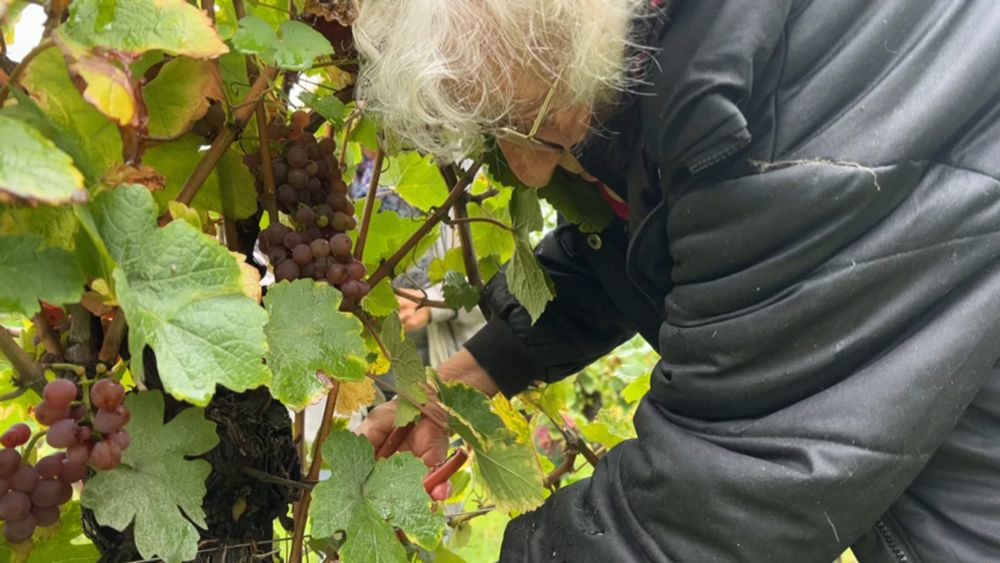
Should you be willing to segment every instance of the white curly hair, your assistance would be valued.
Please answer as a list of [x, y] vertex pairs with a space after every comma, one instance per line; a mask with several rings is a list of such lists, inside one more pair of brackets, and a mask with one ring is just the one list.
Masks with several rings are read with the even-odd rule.
[[536, 109], [550, 84], [558, 80], [557, 107], [571, 105], [593, 111], [630, 85], [625, 66], [635, 22], [648, 6], [650, 0], [361, 0], [353, 34], [362, 59], [356, 96], [365, 103], [365, 111], [374, 115], [386, 130], [405, 139], [408, 143], [445, 161], [458, 160], [478, 148], [484, 131], [507, 124]]

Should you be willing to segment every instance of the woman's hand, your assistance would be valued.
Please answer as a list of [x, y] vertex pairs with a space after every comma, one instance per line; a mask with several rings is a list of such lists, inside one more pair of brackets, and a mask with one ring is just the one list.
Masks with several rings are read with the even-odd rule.
[[[422, 460], [431, 469], [444, 462], [447, 454], [451, 431], [439, 424], [436, 420], [447, 420], [446, 413], [442, 410], [433, 397], [424, 408], [433, 418], [424, 415], [417, 421], [412, 429], [398, 447], [398, 451], [409, 451]], [[442, 380], [461, 381], [491, 396], [499, 391], [495, 383], [476, 361], [468, 351], [462, 349], [439, 366], [438, 373]], [[396, 401], [394, 400], [374, 408], [359, 427], [357, 433], [363, 435], [369, 439], [378, 453], [394, 429]], [[431, 492], [432, 499], [442, 500], [450, 496], [450, 483], [444, 482], [435, 487]]]
[[[401, 296], [397, 296], [397, 300], [399, 307], [399, 316], [405, 331], [410, 332], [425, 327], [430, 323], [431, 317], [430, 307], [421, 307], [414, 301]], [[422, 295], [419, 291], [401, 289], [397, 291], [406, 293], [416, 298], [420, 298]]]

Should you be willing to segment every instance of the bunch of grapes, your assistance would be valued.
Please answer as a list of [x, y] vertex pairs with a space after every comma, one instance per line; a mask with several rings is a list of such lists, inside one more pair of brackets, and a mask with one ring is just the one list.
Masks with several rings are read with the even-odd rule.
[[294, 112], [291, 127], [272, 122], [268, 131], [276, 138], [283, 138], [283, 154], [272, 162], [277, 201], [280, 210], [290, 216], [293, 228], [275, 222], [260, 233], [259, 246], [268, 256], [277, 281], [307, 278], [327, 281], [339, 289], [347, 299], [359, 300], [371, 291], [364, 279], [366, 267], [352, 257], [353, 242], [347, 232], [355, 228], [354, 207], [348, 196], [348, 189], [337, 163], [333, 158], [336, 143], [330, 138], [318, 139], [302, 129], [309, 120], [305, 112]]
[[47, 428], [46, 441], [51, 447], [64, 450], [45, 456], [32, 465], [15, 449], [31, 439], [31, 428], [23, 423], [15, 424], [0, 437], [4, 449], [0, 451], [0, 520], [4, 521], [3, 534], [12, 544], [28, 540], [37, 526], [50, 526], [59, 519], [59, 507], [72, 499], [72, 484], [87, 478], [88, 464], [99, 470], [109, 470], [120, 464], [122, 453], [130, 445], [130, 436], [122, 428], [131, 416], [123, 405], [124, 387], [110, 379], [97, 380], [90, 389], [90, 402], [96, 412], [89, 413], [84, 404], [77, 402], [78, 389], [75, 383], [67, 379], [58, 379], [48, 383], [43, 392], [43, 400], [34, 408], [36, 420]]

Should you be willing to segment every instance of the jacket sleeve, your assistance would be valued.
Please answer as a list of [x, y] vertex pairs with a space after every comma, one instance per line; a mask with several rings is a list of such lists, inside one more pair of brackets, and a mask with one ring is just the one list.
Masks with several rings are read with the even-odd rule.
[[[624, 296], [635, 293], [621, 274], [624, 270], [624, 224], [616, 219], [605, 232], [593, 236], [602, 241], [602, 249], [587, 247], [586, 237], [570, 224], [563, 224], [546, 236], [536, 249], [536, 256], [554, 284], [555, 296], [535, 323], [508, 290], [505, 273], [498, 273], [486, 287], [486, 304], [492, 315], [485, 326], [466, 343], [465, 347], [491, 376], [505, 395], [512, 396], [536, 381], [556, 381], [580, 370], [634, 335], [637, 329], [633, 315], [626, 316], [621, 310], [635, 305], [612, 297], [608, 291]], [[595, 261], [603, 262], [600, 270], [615, 272], [605, 280], [593, 267]], [[626, 284], [618, 288], [609, 288], [606, 283]], [[609, 262], [619, 266], [607, 268]]]

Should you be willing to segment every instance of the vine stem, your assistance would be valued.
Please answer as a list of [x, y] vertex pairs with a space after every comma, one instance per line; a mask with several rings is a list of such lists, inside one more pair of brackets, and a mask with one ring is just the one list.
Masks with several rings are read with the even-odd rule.
[[[444, 222], [449, 225], [465, 226], [475, 222], [490, 224], [509, 232], [515, 232], [514, 229], [494, 219], [485, 217], [469, 217], [459, 218], [457, 217], [453, 219], [445, 219]], [[462, 229], [460, 229], [460, 236], [461, 238]]]
[[373, 166], [373, 170], [358, 236], [354, 250], [354, 256], [356, 260], [361, 261], [367, 238], [374, 206], [375, 193], [376, 193], [379, 183], [381, 171], [384, 159], [384, 152], [380, 147], [377, 152]]
[[446, 217], [452, 205], [464, 194], [466, 189], [472, 182], [481, 167], [483, 160], [476, 160], [463, 177], [455, 185], [442, 205], [436, 209], [408, 240], [390, 257], [384, 261], [368, 279], [369, 286], [374, 287], [384, 278], [392, 274], [397, 266], [407, 254], [411, 252], [426, 234]]
[[267, 128], [265, 108], [263, 104], [258, 104], [255, 111], [259, 136], [259, 148], [264, 186], [263, 205], [268, 215], [270, 223], [279, 223], [279, 218], [276, 197], [276, 189], [273, 171], [272, 158], [269, 135]]
[[55, 45], [52, 39], [45, 39], [27, 54], [14, 69], [6, 82], [0, 89], [0, 107], [2, 107], [10, 90], [16, 86], [29, 63], [39, 55]]
[[449, 526], [454, 527], [469, 521], [476, 517], [488, 514], [496, 509], [496, 507], [492, 505], [475, 510], [459, 513], [447, 516], [447, 521]]
[[417, 297], [406, 292], [398, 288], [394, 288], [394, 293], [398, 296], [415, 303], [420, 307], [426, 307], [446, 309], [452, 309], [445, 301], [432, 300], [425, 297]]
[[[455, 217], [450, 222], [458, 225], [458, 232], [463, 261], [469, 282], [473, 286], [481, 289], [483, 285], [473, 244], [467, 206], [470, 197], [466, 194], [455, 202], [453, 208]], [[453, 166], [441, 168], [442, 175], [449, 187], [453, 187], [457, 182], [457, 174]], [[487, 313], [484, 308], [484, 315]]]
[[546, 477], [542, 485], [547, 488], [553, 488], [565, 474], [571, 473], [574, 469], [575, 462], [578, 452], [572, 450], [568, 448], [565, 454], [565, 458], [561, 465], [556, 468], [550, 473]]
[[45, 383], [44, 370], [40, 365], [30, 359], [26, 352], [16, 343], [11, 335], [5, 330], [0, 330], [0, 353], [7, 357], [19, 377], [19, 386], [26, 388], [32, 388], [41, 398]]
[[[339, 381], [335, 380], [327, 396], [320, 428], [313, 446], [313, 454], [307, 478], [308, 483], [317, 481], [322, 464], [322, 447], [329, 434], [340, 387]], [[295, 505], [294, 516], [295, 530], [289, 558], [289, 563], [301, 563], [303, 554], [303, 543], [305, 535], [305, 527], [311, 501], [311, 490], [303, 490], [301, 500]]]
[[254, 82], [243, 103], [233, 111], [233, 121], [218, 134], [209, 149], [185, 183], [175, 201], [189, 205], [230, 146], [244, 129], [270, 86], [272, 80], [277, 76], [278, 70], [269, 66], [264, 69]]
[[126, 324], [124, 312], [120, 308], [116, 308], [114, 312], [114, 316], [107, 330], [100, 350], [98, 354], [98, 360], [103, 363], [108, 365], [112, 365], [118, 357], [123, 339], [125, 334]]
[[23, 450], [22, 455], [22, 459], [28, 459], [36, 444], [39, 440], [47, 434], [47, 430], [43, 430], [33, 435]]

